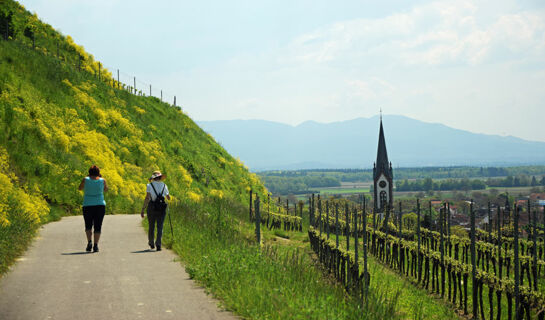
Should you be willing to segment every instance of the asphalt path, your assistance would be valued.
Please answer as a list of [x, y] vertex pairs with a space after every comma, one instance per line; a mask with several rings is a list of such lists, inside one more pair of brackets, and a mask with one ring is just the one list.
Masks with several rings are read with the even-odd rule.
[[42, 227], [36, 240], [28, 251], [0, 281], [0, 319], [18, 320], [53, 319], [219, 319], [237, 319], [231, 313], [221, 310], [218, 306], [218, 302], [208, 295], [191, 280], [173, 252], [165, 249], [159, 252], [148, 250], [146, 233], [141, 226], [139, 215], [107, 215], [104, 220], [98, 253], [85, 253], [86, 241], [84, 231], [84, 222], [81, 216], [65, 217], [61, 221], [50, 223]]

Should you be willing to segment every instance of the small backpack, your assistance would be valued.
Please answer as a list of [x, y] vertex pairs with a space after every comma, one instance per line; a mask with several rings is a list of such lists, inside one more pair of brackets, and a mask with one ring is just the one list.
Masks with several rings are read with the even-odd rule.
[[165, 184], [160, 194], [157, 193], [153, 185], [154, 184], [150, 182], [150, 184], [156, 196], [155, 200], [150, 201], [150, 204], [154, 210], [155, 211], [162, 211], [166, 210], [167, 206], [167, 204], [163, 195], [163, 192], [166, 186]]

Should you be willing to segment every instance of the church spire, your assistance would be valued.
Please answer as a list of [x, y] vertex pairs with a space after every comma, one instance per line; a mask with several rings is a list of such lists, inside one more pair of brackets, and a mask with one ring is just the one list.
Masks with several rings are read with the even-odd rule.
[[379, 139], [378, 143], [377, 156], [373, 171], [374, 188], [374, 208], [375, 212], [384, 213], [387, 207], [392, 208], [393, 204], [393, 172], [391, 164], [388, 159], [382, 119], [382, 113], [380, 119]]
[[380, 173], [383, 173], [390, 178], [391, 174], [389, 169], [390, 167], [387, 152], [384, 134], [383, 126], [382, 122], [382, 118], [381, 116], [380, 124], [379, 137], [377, 154], [376, 163], [377, 171], [377, 175], [380, 175]]

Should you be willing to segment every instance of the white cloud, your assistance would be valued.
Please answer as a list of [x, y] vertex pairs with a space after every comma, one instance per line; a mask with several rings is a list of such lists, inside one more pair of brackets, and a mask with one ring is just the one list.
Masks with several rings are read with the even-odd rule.
[[293, 40], [286, 54], [289, 58], [283, 60], [284, 62], [321, 64], [350, 59], [364, 59], [369, 56], [378, 55], [396, 64], [413, 65], [437, 65], [453, 63], [464, 63], [470, 65], [485, 63], [494, 51], [507, 49], [510, 53], [529, 52], [533, 54], [543, 54], [545, 43], [545, 11], [523, 11], [515, 13], [489, 14], [486, 5], [478, 1], [448, 1], [433, 2], [404, 13], [394, 13], [385, 17], [374, 19], [357, 19], [339, 22], [300, 36]]

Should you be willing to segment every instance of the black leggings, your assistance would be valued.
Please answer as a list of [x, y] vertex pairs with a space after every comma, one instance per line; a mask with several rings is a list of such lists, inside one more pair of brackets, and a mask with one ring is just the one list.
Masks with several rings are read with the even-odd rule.
[[85, 222], [85, 231], [89, 231], [94, 227], [94, 233], [101, 233], [101, 228], [103, 220], [105, 213], [105, 205], [96, 205], [94, 206], [83, 206], [83, 214]]

